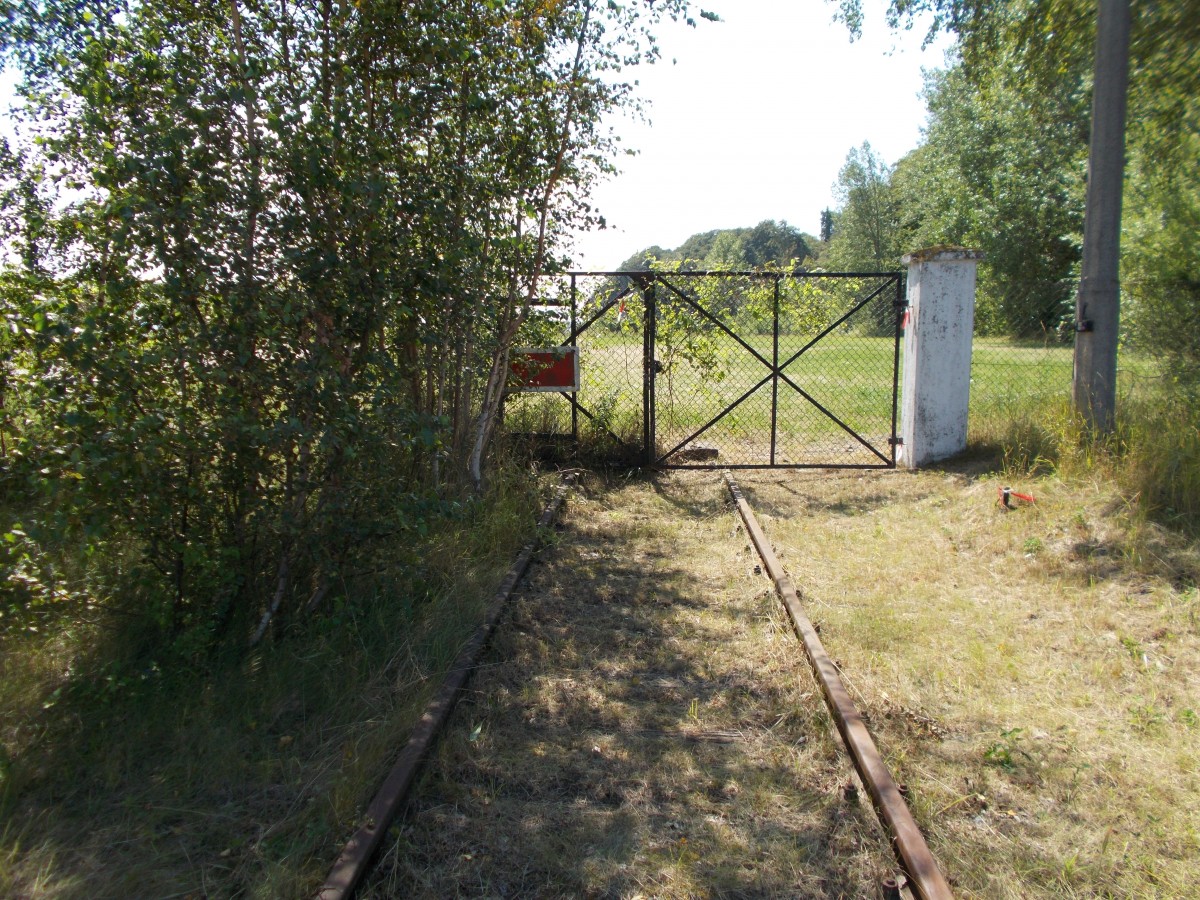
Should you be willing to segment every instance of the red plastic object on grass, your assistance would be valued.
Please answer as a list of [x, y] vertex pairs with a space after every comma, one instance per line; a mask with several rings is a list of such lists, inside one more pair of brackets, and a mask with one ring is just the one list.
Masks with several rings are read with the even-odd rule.
[[997, 503], [1007, 509], [1013, 508], [1012, 500], [1015, 499], [1031, 504], [1036, 502], [1034, 496], [1014, 491], [1010, 488], [1006, 486], [998, 488], [999, 498]]

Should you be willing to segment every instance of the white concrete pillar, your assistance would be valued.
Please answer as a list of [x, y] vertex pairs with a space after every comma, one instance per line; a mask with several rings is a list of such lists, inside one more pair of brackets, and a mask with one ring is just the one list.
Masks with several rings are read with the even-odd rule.
[[913, 469], [961, 453], [966, 447], [976, 276], [977, 263], [983, 258], [982, 252], [956, 247], [934, 247], [904, 256], [902, 261], [908, 267], [907, 286], [908, 309], [905, 326], [899, 464]]

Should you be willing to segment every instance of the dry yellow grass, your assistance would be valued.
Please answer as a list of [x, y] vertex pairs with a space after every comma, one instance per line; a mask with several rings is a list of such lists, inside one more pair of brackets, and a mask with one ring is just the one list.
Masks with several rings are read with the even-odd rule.
[[1038, 502], [1006, 512], [997, 506], [998, 479], [964, 472], [871, 475], [772, 475], [743, 479], [743, 485], [802, 593], [831, 653], [839, 660], [897, 777], [909, 783], [911, 802], [935, 853], [963, 896], [1003, 897], [1069, 896], [1186, 897], [1200, 880], [1200, 779], [1197, 775], [1197, 711], [1200, 707], [1200, 612], [1195, 581], [1200, 570], [1194, 545], [1138, 522], [1120, 496], [1105, 483], [1043, 479], [1022, 485]]
[[[1200, 878], [1200, 596], [1197, 546], [1144, 522], [1108, 482], [1044, 478], [1017, 483], [1038, 501], [1006, 513], [996, 506], [997, 476], [963, 467], [920, 473], [768, 472], [738, 477], [834, 657], [960, 897], [1189, 897]], [[565, 527], [523, 585], [365, 895], [369, 896], [870, 897], [895, 862], [838, 743], [791, 629], [739, 527], [718, 473], [700, 472], [630, 480], [587, 478], [565, 513]], [[119, 743], [68, 793], [33, 793], [10, 806], [0, 853], [0, 894], [19, 896], [300, 896], [314, 890], [419, 708], [424, 692], [494, 582], [485, 564], [411, 633], [392, 632], [371, 605], [353, 625], [374, 650], [362, 657], [364, 697], [311, 717], [303, 703], [335, 690], [325, 664], [297, 661], [246, 667], [245, 697], [265, 697], [262, 711], [236, 693], [212, 728], [204, 714], [221, 696], [207, 693]], [[48, 685], [49, 673], [7, 654], [5, 707], [36, 705], [21, 685]], [[134, 745], [143, 732], [153, 739], [138, 757]]]
[[535, 569], [436, 753], [414, 802], [365, 897], [560, 897], [875, 896], [880, 878], [896, 871], [894, 862], [864, 795], [856, 789], [786, 619], [746, 543], [719, 479], [709, 472], [606, 485], [594, 482], [568, 505], [562, 537]]
[[[954, 887], [961, 897], [1186, 897], [1200, 876], [1200, 782], [1195, 771], [1200, 654], [1195, 546], [1140, 521], [1111, 486], [1046, 478], [1019, 485], [1038, 501], [1007, 512], [997, 506], [998, 477], [965, 469], [921, 473], [764, 472], [739, 477], [832, 653]], [[367, 896], [870, 896], [894, 866], [871, 812], [855, 796], [845, 761], [793, 637], [738, 528], [715, 472], [617, 486], [596, 484], [568, 512], [568, 528], [532, 581], [445, 741]]]

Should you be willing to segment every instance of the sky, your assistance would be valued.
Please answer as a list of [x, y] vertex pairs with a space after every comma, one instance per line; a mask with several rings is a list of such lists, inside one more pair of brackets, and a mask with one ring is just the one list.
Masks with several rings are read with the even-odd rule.
[[624, 116], [611, 122], [626, 148], [636, 149], [639, 155], [618, 160], [621, 173], [594, 189], [591, 202], [607, 220], [608, 228], [577, 236], [574, 258], [579, 269], [611, 270], [637, 251], [653, 245], [673, 250], [692, 234], [722, 228], [749, 227], [767, 219], [786, 222], [810, 234], [818, 234], [821, 209], [834, 206], [833, 184], [849, 150], [865, 141], [890, 164], [918, 145], [927, 114], [920, 95], [923, 69], [941, 68], [951, 42], [943, 37], [922, 51], [925, 28], [892, 32], [884, 22], [884, 0], [862, 0], [866, 17], [862, 38], [852, 43], [845, 25], [833, 21], [836, 5], [822, 0], [700, 0], [698, 5], [719, 15], [721, 23], [698, 19], [695, 29], [681, 23], [660, 29], [661, 62], [637, 71], [640, 95], [649, 101], [649, 125]]

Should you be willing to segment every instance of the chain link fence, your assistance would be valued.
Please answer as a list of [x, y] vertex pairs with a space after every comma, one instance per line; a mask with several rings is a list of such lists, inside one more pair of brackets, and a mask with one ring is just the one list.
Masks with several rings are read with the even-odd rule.
[[655, 282], [655, 358], [661, 370], [654, 381], [656, 460], [663, 465], [882, 467], [891, 466], [895, 388], [898, 279], [887, 275], [789, 275], [660, 273]]
[[[1066, 408], [1071, 401], [1074, 365], [1074, 292], [1078, 285], [1076, 281], [1025, 284], [1010, 292], [1043, 298], [1032, 305], [1044, 313], [1023, 325], [1009, 323], [1001, 333], [994, 333], [1001, 327], [985, 312], [976, 316], [976, 334], [973, 342], [970, 405], [970, 434], [973, 441], [986, 442], [1002, 437], [1011, 426], [1025, 422], [1057, 407]], [[1136, 318], [1149, 290], [1160, 291], [1163, 286], [1122, 282], [1122, 340], [1118, 360], [1118, 402], [1133, 400], [1162, 385], [1164, 374], [1162, 355], [1154, 350], [1164, 344], [1163, 336], [1153, 336], [1127, 325]]]
[[517, 343], [527, 347], [577, 346], [580, 360], [580, 384], [577, 392], [511, 393], [506, 400], [505, 423], [507, 433], [533, 450], [536, 455], [552, 455], [588, 461], [635, 465], [644, 461], [645, 427], [643, 376], [645, 309], [632, 279], [622, 276], [577, 274], [546, 279], [541, 305], [535, 309]]
[[571, 276], [549, 290], [526, 339], [579, 347], [582, 385], [575, 394], [511, 396], [506, 417], [509, 429], [542, 446], [563, 445], [568, 434], [576, 451], [585, 456], [668, 466], [802, 466], [883, 467], [892, 465], [896, 391], [899, 279], [895, 275], [647, 272]]
[[[756, 467], [761, 466], [868, 467], [890, 465], [898, 385], [894, 378], [904, 363], [897, 346], [897, 300], [902, 297], [902, 275], [659, 272], [569, 274], [548, 280], [543, 300], [519, 341], [526, 346], [578, 346], [582, 384], [576, 393], [511, 394], [506, 407], [507, 433], [546, 452], [587, 461], [635, 465]], [[1070, 402], [1075, 334], [1069, 283], [1021, 286], [1024, 294], [1043, 292], [1046, 311], [1016, 333], [997, 334], [995, 316], [978, 310], [972, 360], [969, 433], [973, 443], [1000, 441], [1010, 428]], [[1146, 348], [1184, 339], [1141, 331], [1123, 343], [1118, 368], [1118, 395], [1126, 402], [1160, 386], [1170, 374], [1160, 355]], [[1124, 283], [1122, 303], [1132, 319], [1147, 299], [1143, 284]], [[1179, 332], [1190, 339], [1186, 316], [1180, 316]]]

